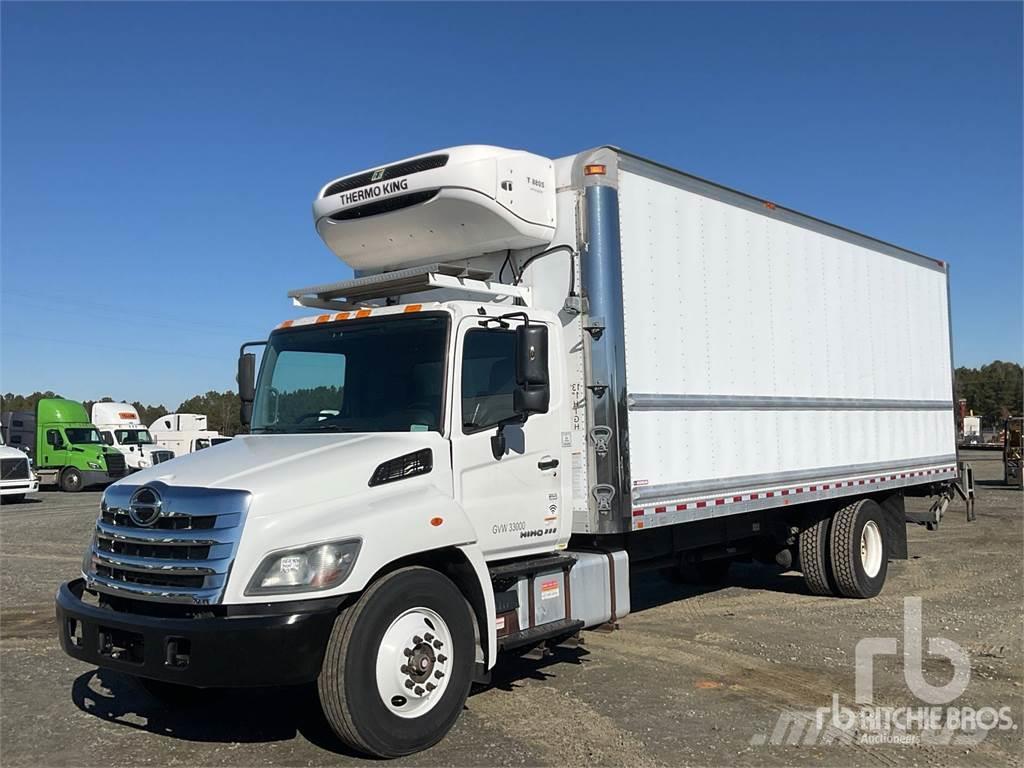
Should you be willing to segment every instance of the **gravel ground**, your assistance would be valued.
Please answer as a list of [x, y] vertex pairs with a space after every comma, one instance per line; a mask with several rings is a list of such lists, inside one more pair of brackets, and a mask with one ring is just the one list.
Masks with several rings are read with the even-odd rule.
[[[502, 659], [490, 686], [472, 695], [457, 726], [437, 747], [402, 762], [411, 765], [871, 765], [1022, 765], [1021, 725], [1024, 721], [1024, 643], [1022, 639], [1022, 494], [1004, 487], [999, 453], [975, 452], [969, 455], [978, 476], [977, 522], [965, 523], [962, 504], [953, 504], [938, 532], [910, 528], [910, 561], [891, 563], [887, 585], [878, 599], [859, 601], [810, 596], [798, 575], [752, 565], [736, 566], [727, 582], [712, 590], [678, 586], [653, 573], [633, 580], [633, 612], [615, 632], [587, 632], [580, 647], [560, 650], [542, 661]], [[163, 709], [123, 675], [99, 671], [64, 656], [55, 640], [52, 601], [58, 582], [76, 575], [99, 501], [99, 493], [65, 494], [51, 492], [0, 510], [0, 579], [0, 761], [5, 765], [279, 765], [344, 765], [361, 762], [338, 746], [309, 702], [307, 690], [218, 691], [183, 709]], [[924, 637], [949, 637], [970, 654], [972, 676], [965, 692], [949, 706], [1010, 708], [1015, 728], [992, 732], [981, 742], [942, 745], [846, 743], [798, 730], [775, 731], [781, 714], [831, 706], [833, 693], [847, 706], [854, 701], [854, 655], [857, 641], [871, 636], [903, 638], [903, 597], [922, 597]], [[901, 656], [881, 656], [875, 661], [875, 705], [897, 707], [923, 705], [907, 688]], [[953, 673], [948, 661], [926, 654], [923, 669], [929, 683], [943, 685]]]

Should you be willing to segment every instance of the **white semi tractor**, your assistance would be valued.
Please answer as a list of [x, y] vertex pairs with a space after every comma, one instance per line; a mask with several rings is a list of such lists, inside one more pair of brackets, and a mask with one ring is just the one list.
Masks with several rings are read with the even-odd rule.
[[[314, 313], [282, 322], [265, 343], [257, 382], [252, 344], [243, 345], [238, 376], [246, 434], [206, 455], [184, 456], [108, 487], [80, 576], [61, 587], [57, 600], [62, 647], [75, 658], [137, 676], [148, 689], [316, 683], [324, 714], [341, 741], [378, 757], [407, 755], [439, 741], [459, 716], [473, 681], [485, 680], [501, 652], [558, 643], [589, 627], [616, 623], [630, 612], [630, 568], [675, 567], [714, 579], [735, 559], [756, 557], [801, 569], [812, 593], [866, 599], [882, 590], [889, 560], [907, 558], [907, 521], [936, 523], [958, 486], [946, 264], [608, 146], [553, 160], [522, 151], [463, 145], [331, 180], [314, 201], [315, 228], [332, 251], [357, 271], [353, 279], [291, 291], [291, 299]], [[925, 519], [905, 513], [905, 496], [936, 497]]]
[[95, 402], [91, 409], [91, 420], [105, 443], [115, 448], [125, 456], [125, 462], [130, 472], [151, 467], [174, 458], [174, 451], [158, 445], [151, 433], [143, 424], [136, 408], [128, 402]]

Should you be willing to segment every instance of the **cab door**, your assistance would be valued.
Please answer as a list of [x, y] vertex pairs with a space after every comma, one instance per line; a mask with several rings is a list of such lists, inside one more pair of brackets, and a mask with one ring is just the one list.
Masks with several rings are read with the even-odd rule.
[[69, 464], [69, 454], [70, 446], [61, 429], [57, 428], [49, 428], [45, 430], [43, 444], [39, 446], [41, 454], [39, 463], [39, 467], [62, 467]]
[[561, 453], [564, 407], [560, 366], [551, 363], [557, 359], [559, 329], [549, 327], [549, 371], [551, 396], [547, 412], [534, 414], [523, 423], [504, 426], [505, 449], [496, 459], [493, 439], [497, 436], [499, 424], [516, 416], [513, 406], [513, 393], [516, 387], [516, 329], [523, 321], [506, 319], [504, 328], [492, 323], [482, 324], [480, 317], [464, 319], [458, 329], [454, 383], [452, 434], [453, 466], [455, 496], [474, 522], [485, 558], [498, 559], [538, 552], [548, 552], [567, 541], [572, 522], [562, 511], [564, 458]]

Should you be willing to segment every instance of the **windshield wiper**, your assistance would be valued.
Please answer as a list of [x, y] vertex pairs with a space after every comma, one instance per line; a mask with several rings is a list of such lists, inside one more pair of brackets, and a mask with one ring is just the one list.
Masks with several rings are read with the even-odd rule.
[[353, 428], [335, 424], [319, 424], [312, 427], [300, 430], [304, 432], [321, 431], [350, 432], [356, 431]]

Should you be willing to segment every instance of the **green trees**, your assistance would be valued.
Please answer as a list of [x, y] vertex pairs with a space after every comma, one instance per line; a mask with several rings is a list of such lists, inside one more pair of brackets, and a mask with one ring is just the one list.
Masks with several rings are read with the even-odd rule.
[[1020, 415], [1024, 409], [1024, 372], [1021, 365], [1012, 362], [994, 361], [978, 369], [962, 367], [955, 370], [956, 392], [957, 399], [966, 398], [968, 411], [973, 410], [974, 414], [980, 416], [984, 427], [994, 427], [1001, 426], [1002, 420], [1011, 415]]

